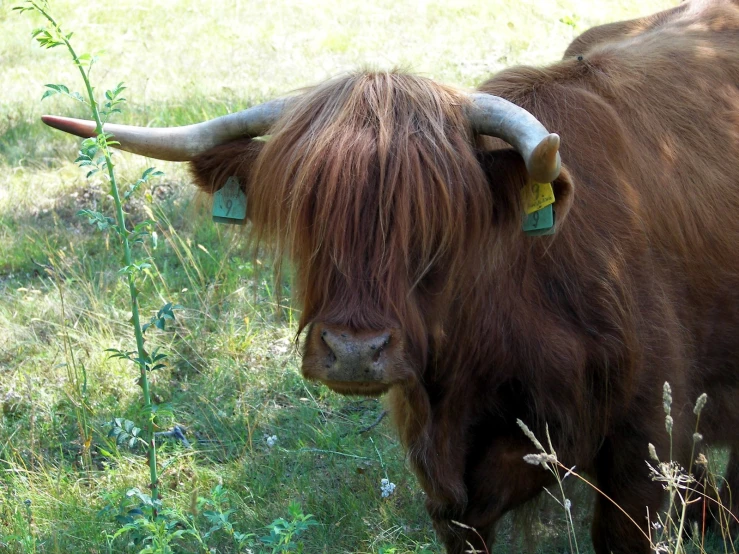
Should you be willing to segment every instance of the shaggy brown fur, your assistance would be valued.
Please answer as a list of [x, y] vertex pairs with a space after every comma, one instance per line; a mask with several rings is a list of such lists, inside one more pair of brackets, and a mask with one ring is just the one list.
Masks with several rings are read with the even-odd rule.
[[[547, 68], [518, 67], [503, 72], [479, 87], [528, 109], [562, 139], [563, 173], [555, 183], [559, 223], [553, 237], [526, 237], [521, 230], [521, 188], [529, 181], [520, 156], [497, 141], [476, 141], [464, 116], [464, 96], [429, 80], [398, 73], [361, 73], [331, 81], [303, 94], [277, 124], [268, 143], [240, 141], [216, 148], [193, 161], [199, 186], [211, 191], [233, 174], [243, 177], [255, 236], [272, 244], [295, 263], [298, 297], [303, 307], [301, 327], [308, 327], [303, 371], [310, 376], [323, 351], [318, 330], [328, 325], [358, 334], [390, 329], [389, 373], [381, 384], [370, 387], [329, 384], [341, 392], [379, 394], [387, 389], [399, 433], [426, 494], [428, 510], [449, 553], [462, 553], [471, 536], [448, 523], [454, 518], [477, 528], [491, 545], [499, 516], [538, 495], [549, 480], [548, 473], [521, 460], [535, 449], [514, 422], [520, 417], [542, 438], [547, 424], [560, 460], [595, 475], [601, 488], [640, 524], [659, 512], [663, 493], [645, 469], [648, 442], [665, 458], [669, 452], [660, 393], [665, 380], [673, 385], [674, 458], [688, 465], [694, 419], [691, 405], [702, 391], [710, 396], [700, 424], [707, 442], [732, 445], [731, 485], [739, 492], [739, 340], [739, 10], [735, 1], [693, 3], [600, 35], [596, 29], [570, 49], [579, 54]], [[648, 552], [648, 546], [640, 531], [607, 501], [599, 497], [592, 532], [597, 554]]]
[[655, 30], [664, 24], [669, 24], [679, 15], [691, 6], [696, 6], [699, 2], [695, 1], [691, 3], [685, 2], [671, 9], [645, 17], [627, 21], [610, 23], [589, 29], [572, 42], [565, 51], [564, 58], [580, 55], [584, 54], [593, 47], [608, 42], [620, 42]]

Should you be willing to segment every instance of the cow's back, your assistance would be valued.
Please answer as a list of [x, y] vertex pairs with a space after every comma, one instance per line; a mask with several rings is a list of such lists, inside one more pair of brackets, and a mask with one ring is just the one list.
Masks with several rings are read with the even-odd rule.
[[686, 16], [690, 17], [701, 16], [702, 12], [717, 7], [735, 5], [739, 4], [738, 0], [692, 0], [685, 1], [674, 7], [657, 13], [634, 19], [603, 24], [589, 29], [574, 39], [564, 53], [564, 58], [583, 55], [593, 48], [611, 42], [623, 41], [656, 31], [665, 26], [670, 26]]
[[572, 57], [586, 54], [592, 47], [615, 41], [620, 41], [652, 31], [665, 24], [669, 24], [674, 18], [684, 13], [689, 4], [683, 3], [674, 8], [639, 18], [630, 20], [608, 23], [591, 28], [575, 38], [565, 51], [564, 58]]
[[[672, 369], [642, 368], [636, 388], [654, 387], [660, 379], [676, 381], [688, 398], [707, 391], [719, 404], [712, 413], [734, 417], [739, 426], [739, 413], [730, 407], [739, 387], [739, 256], [736, 246], [739, 241], [739, 3], [722, 1], [685, 4], [651, 18], [640, 33], [622, 32], [637, 27], [633, 21], [622, 24], [620, 37], [614, 28], [589, 43], [582, 53], [547, 68], [515, 68], [502, 72], [480, 88], [507, 98], [530, 110], [552, 131], [561, 134], [563, 166], [569, 171], [575, 185], [574, 202], [568, 219], [546, 253], [560, 264], [576, 263], [571, 256], [573, 244], [591, 260], [600, 258], [603, 281], [632, 303], [622, 309], [630, 312], [642, 351], [634, 354], [651, 367], [668, 358]], [[571, 265], [572, 274], [582, 274], [582, 269]]]

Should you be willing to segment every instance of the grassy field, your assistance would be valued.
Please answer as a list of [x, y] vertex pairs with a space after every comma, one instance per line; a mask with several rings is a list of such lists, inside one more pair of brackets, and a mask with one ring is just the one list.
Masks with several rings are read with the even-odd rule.
[[[238, 231], [211, 223], [207, 202], [193, 194], [186, 166], [159, 162], [164, 174], [125, 205], [132, 221], [156, 219], [158, 240], [144, 245], [153, 262], [140, 294], [145, 320], [167, 301], [183, 305], [176, 322], [165, 331], [147, 333], [149, 344], [170, 352], [167, 367], [152, 375], [155, 401], [167, 407], [157, 419], [162, 432], [181, 424], [193, 448], [163, 439], [160, 449], [162, 493], [173, 528], [146, 532], [165, 534], [177, 528], [191, 531], [174, 547], [177, 552], [284, 552], [260, 541], [276, 518], [285, 517], [297, 533], [294, 550], [309, 553], [441, 553], [423, 507], [423, 494], [405, 464], [404, 455], [387, 420], [363, 433], [382, 414], [382, 401], [341, 397], [300, 378], [288, 282], [275, 284], [270, 259], [253, 258]], [[95, 176], [89, 182], [73, 163], [79, 143], [40, 124], [41, 113], [86, 116], [80, 104], [56, 97], [40, 102], [45, 83], [62, 83], [80, 89], [79, 75], [62, 50], [42, 51], [29, 36], [40, 20], [10, 12], [15, 2], [0, 2], [0, 418], [0, 553], [138, 552], [141, 529], [112, 538], [139, 498], [125, 495], [134, 486], [146, 491], [148, 471], [143, 449], [116, 445], [106, 424], [115, 418], [143, 421], [135, 368], [107, 357], [106, 348], [133, 348], [126, 285], [116, 272], [122, 265], [111, 236], [97, 232], [76, 214], [81, 208], [113, 212], [105, 181]], [[52, 8], [81, 51], [101, 54], [93, 74], [100, 91], [125, 81], [128, 104], [116, 121], [157, 126], [186, 124], [223, 114], [358, 67], [403, 67], [442, 81], [470, 87], [500, 68], [519, 63], [543, 63], [558, 59], [572, 37], [594, 24], [644, 14], [675, 4], [675, 0], [553, 1], [364, 2], [355, 0], [255, 2], [146, 1], [122, 0], [116, 3], [52, 2]], [[533, 528], [540, 552], [565, 552], [569, 549], [562, 511], [543, 501]], [[145, 159], [118, 153], [118, 171], [124, 182], [134, 181], [149, 164]], [[528, 548], [513, 521], [505, 521], [497, 553]], [[582, 544], [587, 544], [588, 500], [586, 494], [575, 494]], [[383, 477], [397, 485], [393, 494], [383, 499], [380, 488]], [[300, 510], [318, 524], [301, 529]]]

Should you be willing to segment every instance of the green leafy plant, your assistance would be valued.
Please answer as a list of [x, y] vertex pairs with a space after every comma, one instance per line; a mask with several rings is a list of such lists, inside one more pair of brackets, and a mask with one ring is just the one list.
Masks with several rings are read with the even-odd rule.
[[139, 435], [142, 430], [136, 426], [134, 422], [121, 418], [116, 418], [109, 423], [110, 429], [108, 436], [110, 438], [114, 438], [117, 446], [121, 446], [125, 444], [132, 449], [139, 443], [147, 444]]
[[271, 549], [271, 554], [303, 553], [303, 542], [295, 542], [296, 537], [318, 523], [313, 518], [312, 514], [304, 514], [301, 507], [298, 503], [291, 503], [288, 508], [289, 517], [289, 521], [283, 518], [278, 518], [268, 525], [269, 535], [260, 538], [261, 542]]
[[[238, 552], [249, 552], [246, 548], [254, 547], [254, 533], [242, 533], [237, 530], [230, 518], [237, 512], [230, 505], [231, 493], [220, 484], [212, 489], [207, 497], [198, 496], [192, 507], [192, 513], [185, 514], [163, 505], [161, 500], [154, 499], [149, 495], [136, 488], [130, 489], [124, 494], [114, 492], [106, 494], [107, 505], [101, 511], [99, 515], [105, 518], [112, 518], [122, 527], [109, 539], [110, 545], [117, 539], [124, 539], [136, 548], [139, 554], [164, 554], [172, 552], [212, 552], [216, 550], [219, 539], [225, 535], [233, 542]], [[207, 530], [203, 532], [203, 521]]]
[[11, 498], [5, 497], [0, 514], [0, 522], [5, 521], [11, 523], [11, 530], [5, 532], [0, 526], [0, 551], [5, 552], [18, 551], [26, 554], [35, 553], [37, 550], [37, 540], [34, 531], [33, 513], [31, 506], [31, 501], [27, 499], [21, 504], [17, 498]]
[[576, 28], [580, 21], [580, 17], [576, 14], [567, 15], [560, 18], [559, 21], [564, 24], [574, 29]]
[[116, 518], [123, 526], [113, 535], [112, 540], [121, 537], [125, 537], [137, 547], [139, 554], [170, 554], [174, 551], [173, 544], [185, 539], [194, 539], [198, 546], [204, 549], [202, 539], [194, 527], [191, 520], [176, 511], [162, 505], [161, 500], [155, 499], [136, 488], [126, 492], [126, 498], [121, 505], [121, 509]]
[[[89, 109], [96, 125], [95, 137], [85, 139], [81, 145], [79, 155], [75, 161], [81, 168], [87, 169], [87, 178], [100, 173], [107, 179], [115, 206], [115, 218], [94, 210], [82, 210], [77, 214], [87, 218], [89, 224], [97, 227], [99, 231], [111, 232], [117, 237], [123, 256], [123, 267], [118, 272], [126, 278], [130, 294], [131, 317], [136, 343], [136, 350], [108, 349], [112, 357], [127, 359], [139, 368], [144, 407], [147, 417], [148, 452], [150, 475], [151, 498], [156, 501], [159, 495], [156, 448], [154, 429], [154, 415], [156, 411], [152, 404], [148, 374], [152, 371], [164, 367], [162, 362], [167, 356], [157, 350], [152, 353], [147, 352], [144, 345], [144, 333], [151, 324], [163, 330], [167, 320], [174, 320], [173, 310], [179, 307], [167, 303], [150, 322], [142, 326], [140, 319], [137, 282], [151, 266], [148, 259], [134, 260], [133, 247], [142, 243], [149, 234], [154, 222], [147, 220], [128, 228], [112, 159], [111, 146], [118, 144], [111, 135], [103, 131], [103, 125], [112, 114], [120, 112], [120, 106], [126, 101], [121, 95], [125, 88], [122, 82], [104, 93], [105, 99], [101, 104], [97, 101], [90, 75], [97, 58], [89, 54], [78, 55], [71, 43], [72, 33], [65, 33], [50, 12], [48, 2], [28, 0], [14, 9], [22, 13], [31, 12], [41, 15], [46, 21], [46, 26], [34, 30], [32, 35], [42, 47], [49, 49], [59, 47], [66, 48], [79, 71], [85, 86], [85, 95], [72, 91], [64, 84], [47, 84], [42, 99], [59, 94], [73, 99], [86, 105]], [[118, 444], [128, 442], [131, 447], [139, 440], [138, 429], [132, 422], [117, 424], [115, 419], [111, 430]], [[141, 185], [163, 173], [149, 167], [123, 196], [123, 200], [129, 199]], [[152, 510], [157, 511], [156, 503], [152, 503]]]
[[209, 498], [198, 497], [197, 502], [197, 510], [209, 522], [209, 529], [201, 536], [205, 541], [217, 533], [224, 533], [232, 538], [236, 544], [240, 549], [253, 543], [252, 539], [255, 535], [252, 533], [241, 533], [236, 530], [229, 518], [237, 511], [232, 508], [228, 508], [229, 500], [229, 491], [219, 484], [210, 493]]

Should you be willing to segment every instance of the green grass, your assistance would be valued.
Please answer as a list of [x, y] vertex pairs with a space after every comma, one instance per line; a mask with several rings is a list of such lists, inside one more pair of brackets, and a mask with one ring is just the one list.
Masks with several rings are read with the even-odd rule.
[[[147, 334], [149, 342], [170, 352], [168, 367], [153, 376], [152, 394], [173, 411], [158, 420], [163, 431], [176, 423], [186, 427], [194, 449], [163, 441], [160, 454], [163, 501], [206, 532], [208, 525], [196, 501], [221, 484], [229, 492], [230, 520], [238, 531], [267, 535], [267, 526], [296, 502], [319, 523], [300, 536], [306, 553], [441, 552], [423, 508], [423, 494], [405, 463], [404, 455], [387, 420], [367, 433], [358, 433], [382, 413], [381, 401], [341, 397], [301, 379], [294, 337], [295, 307], [289, 306], [289, 283], [282, 283], [284, 295], [275, 294], [270, 259], [253, 259], [238, 230], [211, 224], [207, 202], [194, 196], [185, 166], [158, 162], [165, 175], [126, 205], [133, 221], [156, 218], [158, 242], [146, 245], [154, 264], [141, 288], [144, 321], [168, 300], [185, 306], [172, 330]], [[82, 106], [55, 97], [40, 103], [44, 83], [62, 83], [80, 89], [77, 72], [61, 50], [41, 51], [29, 35], [40, 22], [10, 12], [13, 2], [0, 3], [0, 418], [0, 552], [133, 552], [126, 538], [108, 539], [120, 527], [115, 518], [131, 486], [144, 490], [149, 477], [143, 451], [117, 447], [107, 436], [106, 422], [117, 416], [141, 422], [135, 368], [106, 357], [105, 348], [132, 348], [126, 286], [116, 272], [121, 263], [111, 238], [96, 232], [74, 214], [81, 208], [111, 212], [112, 204], [102, 179], [87, 180], [73, 163], [79, 142], [40, 125], [41, 113], [85, 116]], [[472, 86], [496, 70], [518, 63], [544, 63], [559, 58], [572, 37], [595, 23], [644, 14], [676, 3], [671, 0], [600, 2], [553, 1], [385, 2], [201, 2], [185, 0], [178, 2], [52, 3], [65, 29], [74, 31], [78, 50], [104, 53], [93, 72], [99, 91], [125, 80], [129, 104], [116, 121], [156, 125], [186, 124], [229, 112], [361, 66], [404, 67], [447, 83]], [[563, 513], [544, 500], [534, 530], [541, 553], [567, 550]], [[116, 154], [121, 182], [134, 181], [150, 162], [127, 154]], [[526, 546], [514, 521], [506, 520], [497, 552], [518, 551]], [[574, 496], [581, 529], [580, 544], [587, 544], [588, 495], [581, 491]], [[221, 530], [207, 540], [217, 552], [237, 552], [233, 538]], [[389, 499], [380, 498], [380, 480], [386, 476], [398, 486]], [[275, 446], [269, 448], [264, 435], [279, 437]], [[79, 438], [89, 431], [93, 440], [88, 446]]]

